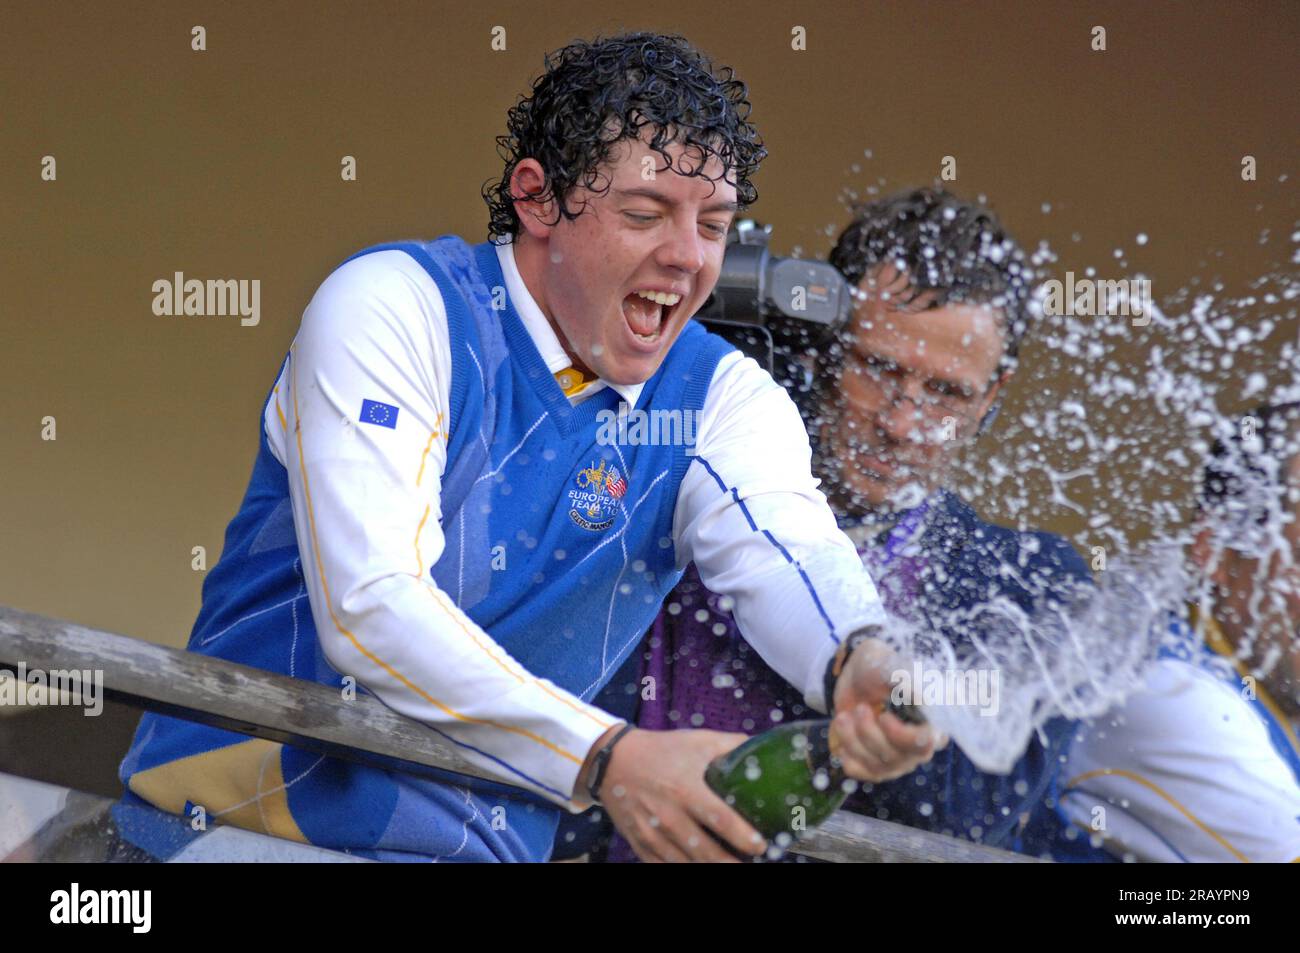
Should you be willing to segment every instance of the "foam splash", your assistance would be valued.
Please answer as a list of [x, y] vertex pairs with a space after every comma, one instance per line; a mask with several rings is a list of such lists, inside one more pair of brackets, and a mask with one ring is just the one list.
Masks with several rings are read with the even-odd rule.
[[923, 706], [927, 719], [951, 738], [982, 771], [1007, 774], [1027, 748], [1033, 734], [1052, 718], [1086, 719], [1102, 715], [1140, 686], [1145, 665], [1155, 657], [1170, 628], [1170, 607], [1179, 605], [1189, 582], [1175, 548], [1163, 546], [1115, 563], [1098, 576], [1094, 587], [1080, 587], [1065, 603], [1045, 603], [1031, 613], [1004, 597], [920, 626], [892, 616], [882, 636], [897, 652], [896, 669], [944, 672], [987, 673], [980, 686], [992, 685], [992, 692], [974, 699], [970, 692]]
[[[926, 715], [986, 771], [1007, 772], [1034, 735], [1054, 715], [1090, 720], [1121, 704], [1142, 683], [1142, 671], [1169, 633], [1172, 616], [1197, 602], [1213, 614], [1245, 612], [1269, 638], [1245, 636], [1236, 652], [1261, 679], [1284, 663], [1288, 648], [1300, 643], [1300, 564], [1286, 530], [1300, 503], [1283, 492], [1288, 474], [1230, 459], [1219, 464], [1240, 474], [1246, 486], [1242, 515], [1203, 522], [1195, 501], [1212, 440], [1245, 433], [1253, 405], [1300, 400], [1300, 227], [1286, 233], [1261, 232], [1258, 249], [1246, 251], [1265, 263], [1263, 273], [1235, 292], [1207, 269], [1223, 252], [1210, 252], [1183, 286], [1171, 289], [1167, 276], [1155, 275], [1153, 300], [1142, 315], [1044, 315], [1042, 298], [994, 437], [976, 442], [954, 469], [947, 486], [995, 522], [1026, 529], [1047, 527], [1066, 536], [1094, 567], [1095, 585], [1061, 605], [1030, 614], [1010, 602], [989, 603], [967, 618], [943, 620], [964, 634], [956, 639], [894, 618], [885, 636], [901, 655], [937, 668], [983, 668], [1000, 673], [997, 715], [980, 714], [981, 705], [939, 705]], [[1112, 261], [1075, 271], [1091, 279], [1146, 278], [1135, 261], [1160, 238], [1141, 233], [1129, 253], [1117, 248]], [[1245, 608], [1228, 606], [1207, 579], [1226, 558], [1236, 559], [1234, 583], [1251, 591]], [[1060, 277], [1058, 254], [1042, 242], [1028, 259], [1043, 277]], [[1190, 544], [1207, 524], [1211, 538], [1208, 568], [1188, 561]], [[846, 189], [845, 206], [889, 192], [878, 178], [862, 194]]]

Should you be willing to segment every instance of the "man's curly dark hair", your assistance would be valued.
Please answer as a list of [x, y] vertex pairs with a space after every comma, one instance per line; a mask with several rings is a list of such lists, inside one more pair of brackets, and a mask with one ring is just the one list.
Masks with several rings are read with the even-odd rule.
[[909, 272], [911, 297], [930, 290], [938, 293], [932, 307], [964, 302], [992, 305], [998, 310], [1005, 335], [1005, 346], [999, 372], [1013, 369], [1029, 325], [1029, 303], [1036, 273], [1023, 250], [1006, 231], [995, 214], [985, 206], [969, 203], [940, 188], [919, 188], [856, 207], [853, 220], [841, 234], [828, 260], [856, 287], [871, 268], [889, 261]]
[[732, 67], [715, 68], [709, 59], [681, 36], [636, 32], [591, 41], [579, 40], [544, 58], [544, 73], [534, 82], [530, 96], [523, 96], [507, 115], [508, 134], [497, 138], [498, 152], [506, 164], [500, 181], [485, 184], [482, 193], [490, 212], [489, 239], [500, 244], [517, 237], [520, 224], [509, 188], [512, 173], [522, 158], [535, 158], [546, 174], [546, 185], [532, 197], [542, 202], [555, 197], [559, 214], [572, 222], [583, 209], [572, 210], [566, 201], [574, 187], [583, 186], [601, 194], [610, 188], [596, 189], [602, 165], [609, 161], [618, 141], [637, 138], [646, 125], [654, 131], [648, 146], [673, 167], [665, 146], [674, 143], [699, 149], [699, 162], [692, 156], [691, 170], [680, 174], [702, 175], [708, 157], [717, 156], [729, 181], [734, 182], [741, 209], [753, 203], [758, 195], [750, 179], [767, 153], [749, 117], [748, 87], [736, 78]]

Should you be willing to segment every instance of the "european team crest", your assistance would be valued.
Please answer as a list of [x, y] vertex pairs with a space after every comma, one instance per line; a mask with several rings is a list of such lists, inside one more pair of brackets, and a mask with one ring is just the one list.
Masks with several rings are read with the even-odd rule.
[[627, 491], [627, 482], [615, 467], [606, 468], [606, 461], [602, 460], [600, 464], [580, 469], [575, 480], [576, 489], [571, 488], [568, 495], [572, 505], [568, 515], [576, 525], [583, 529], [595, 532], [607, 530], [613, 523], [617, 514], [620, 500]]

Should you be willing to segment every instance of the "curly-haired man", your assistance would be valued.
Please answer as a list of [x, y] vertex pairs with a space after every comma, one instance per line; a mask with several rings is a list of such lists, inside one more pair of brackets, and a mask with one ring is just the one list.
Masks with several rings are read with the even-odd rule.
[[[380, 859], [537, 860], [548, 858], [560, 813], [600, 802], [644, 859], [731, 860], [709, 831], [741, 852], [760, 853], [762, 839], [702, 782], [706, 763], [744, 739], [739, 733], [637, 731], [590, 702], [629, 655], [689, 561], [713, 590], [732, 597], [741, 629], [815, 710], [835, 709], [834, 732], [847, 773], [864, 781], [897, 777], [932, 756], [938, 736], [879, 711], [889, 690], [870, 631], [884, 616], [872, 582], [812, 478], [808, 438], [789, 396], [756, 364], [690, 320], [717, 282], [732, 216], [757, 197], [750, 179], [766, 153], [748, 116], [747, 88], [681, 38], [642, 33], [572, 44], [547, 58], [545, 72], [509, 115], [502, 180], [484, 192], [492, 214], [488, 241], [473, 246], [454, 236], [368, 248], [338, 267], [316, 292], [264, 408], [258, 455], [245, 502], [229, 527], [222, 559], [209, 575], [189, 648], [332, 686], [355, 684], [444, 735], [467, 760], [509, 784], [450, 773], [437, 781], [359, 765], [236, 734], [147, 714], [121, 770], [130, 806], [193, 814]], [[692, 416], [694, 441], [606, 440], [603, 419], [627, 409]]]

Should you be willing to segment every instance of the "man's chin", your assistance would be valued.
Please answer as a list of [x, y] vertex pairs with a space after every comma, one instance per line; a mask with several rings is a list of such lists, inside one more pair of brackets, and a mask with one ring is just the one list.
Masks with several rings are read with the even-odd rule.
[[882, 513], [907, 510], [920, 505], [928, 494], [928, 488], [921, 481], [914, 479], [888, 479], [864, 468], [847, 488], [855, 506]]
[[658, 352], [650, 353], [618, 354], [610, 362], [600, 362], [600, 366], [592, 365], [593, 370], [606, 382], [618, 386], [632, 386], [645, 383], [656, 374], [666, 358], [669, 346], [662, 346]]
[[890, 508], [890, 492], [888, 484], [859, 474], [855, 478], [844, 481], [828, 495], [838, 503], [839, 507], [850, 514], [867, 511], [882, 511]]
[[928, 494], [928, 489], [921, 481], [910, 480], [891, 486], [889, 497], [889, 505], [898, 510], [910, 510], [922, 504]]
[[644, 361], [626, 361], [620, 362], [615, 366], [604, 370], [593, 368], [603, 381], [614, 386], [634, 386], [643, 384], [651, 378], [662, 363], [661, 359], [649, 367]]

